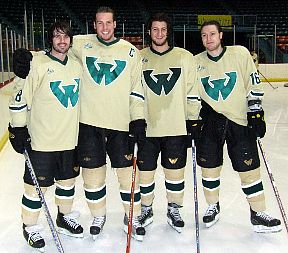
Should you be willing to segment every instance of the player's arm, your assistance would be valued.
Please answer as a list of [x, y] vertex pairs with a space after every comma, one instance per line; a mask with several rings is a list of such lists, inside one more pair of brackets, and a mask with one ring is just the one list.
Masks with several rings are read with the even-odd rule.
[[191, 55], [191, 57], [189, 57], [188, 65], [186, 66], [189, 70], [187, 81], [188, 81], [187, 86], [187, 110], [186, 127], [188, 135], [189, 135], [194, 139], [199, 138], [202, 126], [203, 125], [202, 120], [199, 116], [199, 115], [201, 104], [200, 105], [201, 100], [199, 94], [199, 92], [197, 69], [195, 58]]
[[264, 93], [258, 72], [252, 58], [247, 54], [247, 59], [242, 66], [243, 70], [247, 70], [245, 77], [246, 78], [245, 82], [247, 91], [247, 109], [248, 107], [247, 116], [248, 126], [253, 130], [256, 136], [261, 138], [265, 136], [266, 130], [266, 124], [264, 118], [264, 111], [262, 106], [262, 102]]
[[14, 90], [13, 94], [10, 99], [9, 104], [9, 111], [11, 116], [11, 120], [8, 127], [9, 135], [9, 139], [12, 146], [16, 152], [20, 153], [24, 153], [24, 148], [29, 149], [31, 148], [30, 143], [30, 136], [28, 132], [27, 125], [27, 104], [24, 98], [23, 91], [24, 86], [25, 82], [25, 79], [21, 79], [17, 77], [14, 80], [15, 84], [14, 85]]
[[9, 133], [9, 139], [15, 151], [19, 153], [23, 153], [25, 149], [31, 150], [30, 140], [30, 136], [27, 128], [28, 114], [29, 108], [31, 105], [34, 88], [33, 87], [33, 73], [35, 73], [33, 66], [32, 66], [28, 76], [27, 75], [26, 79], [15, 78], [14, 91], [9, 103], [9, 111], [11, 116], [11, 120], [8, 127]]
[[142, 66], [141, 57], [139, 51], [135, 48], [131, 48], [133, 54], [134, 60], [132, 64], [131, 77], [131, 86], [130, 99], [129, 97], [130, 103], [130, 115], [131, 121], [129, 125], [129, 131], [130, 135], [136, 137], [136, 141], [140, 139], [145, 137], [146, 123], [144, 117], [144, 92], [143, 87], [141, 81], [142, 70]]

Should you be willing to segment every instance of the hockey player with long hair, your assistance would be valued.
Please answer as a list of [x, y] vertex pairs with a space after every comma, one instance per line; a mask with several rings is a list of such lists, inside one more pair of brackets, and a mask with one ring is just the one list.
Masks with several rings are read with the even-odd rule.
[[[83, 229], [77, 220], [77, 212], [72, 212], [72, 207], [75, 189], [75, 179], [79, 174], [76, 149], [78, 136], [79, 122], [79, 93], [82, 71], [82, 67], [78, 62], [67, 56], [68, 50], [72, 44], [73, 36], [71, 28], [65, 22], [55, 22], [51, 27], [48, 33], [48, 41], [51, 47], [49, 52], [40, 54], [32, 60], [31, 64], [21, 69], [21, 65], [16, 71], [20, 77], [16, 77], [15, 93], [12, 98], [9, 107], [12, 119], [9, 125], [9, 139], [15, 151], [22, 154], [24, 150], [28, 151], [37, 179], [43, 193], [56, 182], [55, 199], [58, 210], [56, 222], [59, 232], [74, 237], [83, 237]], [[30, 174], [26, 164], [24, 176], [24, 192], [22, 200], [22, 211], [23, 233], [25, 239], [31, 247], [44, 251], [45, 242], [39, 231], [40, 226], [36, 223], [42, 206]], [[32, 59], [31, 53], [24, 52], [24, 62]]]
[[218, 21], [206, 21], [201, 27], [201, 36], [203, 45], [206, 50], [196, 56], [199, 79], [199, 90], [202, 101], [202, 108], [200, 114], [204, 123], [200, 138], [197, 144], [197, 164], [202, 167], [202, 182], [206, 201], [209, 206], [203, 218], [206, 227], [210, 227], [218, 221], [220, 213], [219, 193], [220, 189], [220, 174], [223, 163], [223, 146], [226, 141], [228, 153], [233, 169], [239, 174], [242, 189], [250, 206], [250, 219], [255, 232], [277, 232], [281, 230], [281, 221], [265, 213], [266, 207], [263, 186], [260, 173], [260, 162], [257, 147], [256, 139], [264, 137], [266, 130], [266, 125], [264, 119], [264, 111], [262, 107], [262, 98], [264, 94], [256, 67], [247, 49], [241, 46], [221, 46], [221, 40], [224, 34]]

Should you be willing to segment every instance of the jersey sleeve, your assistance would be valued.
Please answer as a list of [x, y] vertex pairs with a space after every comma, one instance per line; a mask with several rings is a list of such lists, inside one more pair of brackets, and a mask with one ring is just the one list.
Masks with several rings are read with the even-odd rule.
[[249, 107], [249, 101], [254, 100], [255, 100], [259, 101], [258, 105], [260, 105], [264, 95], [263, 86], [260, 80], [260, 78], [258, 72], [251, 56], [249, 52], [246, 48], [243, 48], [243, 59], [244, 57], [242, 69], [246, 72], [244, 74], [243, 72], [244, 82], [245, 87], [246, 85], [247, 97], [247, 104]]
[[9, 105], [9, 109], [11, 117], [11, 125], [14, 127], [22, 127], [28, 125], [28, 114], [31, 107], [32, 99], [34, 93], [38, 84], [37, 79], [38, 74], [36, 70], [39, 63], [37, 59], [39, 57], [34, 57], [32, 61], [31, 68], [28, 76], [24, 79], [17, 78], [14, 85], [13, 94], [10, 100]]
[[143, 87], [141, 82], [142, 66], [141, 56], [139, 51], [135, 47], [134, 61], [132, 62], [131, 77], [131, 83], [130, 104], [130, 115], [131, 121], [139, 119], [144, 119], [144, 92]]
[[200, 104], [201, 101], [198, 88], [197, 67], [195, 57], [191, 54], [188, 59], [188, 63], [189, 65], [187, 66], [189, 70], [188, 76], [187, 93], [187, 119], [190, 120], [195, 120], [199, 118], [199, 113], [201, 105]]
[[22, 79], [16, 76], [12, 84], [13, 86], [13, 92], [9, 102], [9, 110], [11, 118], [10, 124], [14, 127], [22, 127], [27, 125], [27, 104], [25, 99], [23, 95], [23, 90], [25, 82], [25, 79]]

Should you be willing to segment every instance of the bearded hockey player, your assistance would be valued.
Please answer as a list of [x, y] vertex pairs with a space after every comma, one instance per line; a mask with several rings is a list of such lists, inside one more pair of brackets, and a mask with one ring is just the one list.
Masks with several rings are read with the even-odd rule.
[[[14, 59], [19, 54], [23, 62], [22, 66], [18, 64], [14, 69], [19, 77], [15, 77], [15, 93], [12, 98], [9, 107], [12, 119], [8, 129], [10, 133], [9, 138], [15, 151], [22, 154], [25, 148], [28, 151], [33, 168], [43, 193], [52, 185], [56, 184], [55, 199], [58, 210], [56, 222], [59, 232], [74, 237], [83, 237], [83, 229], [77, 220], [77, 213], [71, 211], [75, 192], [75, 179], [79, 174], [76, 149], [78, 136], [79, 122], [79, 93], [82, 68], [78, 62], [67, 56], [73, 37], [71, 29], [66, 23], [56, 22], [51, 27], [48, 33], [48, 41], [51, 46], [51, 50], [45, 54], [41, 53], [32, 59], [30, 72], [30, 61], [33, 55], [29, 52], [21, 50], [15, 52]], [[24, 176], [24, 192], [22, 200], [22, 216], [24, 237], [30, 246], [44, 252], [45, 241], [39, 232], [40, 226], [36, 223], [42, 206], [28, 168], [26, 164]]]
[[[157, 13], [148, 21], [148, 30], [151, 42], [151, 46], [142, 50], [141, 51], [143, 65], [142, 70], [142, 81], [145, 93], [145, 116], [147, 124], [147, 129], [146, 138], [139, 142], [138, 165], [140, 172], [140, 186], [142, 210], [142, 216], [141, 223], [145, 226], [149, 225], [153, 220], [153, 211], [152, 207], [154, 196], [155, 182], [154, 178], [157, 167], [157, 162], [159, 154], [161, 153], [161, 163], [164, 172], [167, 197], [167, 223], [180, 233], [184, 226], [184, 222], [181, 217], [179, 210], [183, 206], [184, 186], [184, 174], [187, 157], [187, 148], [189, 143], [191, 144], [191, 138], [195, 138], [200, 125], [198, 119], [200, 104], [200, 100], [197, 95], [196, 62], [191, 53], [184, 49], [171, 46], [169, 39], [171, 35], [171, 22], [169, 16], [164, 13]], [[190, 134], [188, 139], [187, 130]]]

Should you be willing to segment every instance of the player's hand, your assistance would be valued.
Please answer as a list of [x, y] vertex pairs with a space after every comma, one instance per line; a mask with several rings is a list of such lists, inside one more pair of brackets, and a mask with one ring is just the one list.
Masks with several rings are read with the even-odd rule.
[[147, 125], [144, 119], [139, 119], [137, 120], [131, 121], [129, 125], [129, 134], [130, 138], [132, 138], [134, 142], [137, 142], [145, 139], [146, 135], [146, 125]]
[[264, 111], [262, 110], [260, 111], [248, 112], [247, 114], [248, 126], [253, 129], [256, 136], [257, 137], [263, 138], [265, 136], [266, 130], [266, 124], [264, 118]]
[[16, 50], [15, 51], [13, 55], [13, 70], [16, 76], [21, 77], [19, 78], [25, 79], [27, 76], [30, 70], [30, 61], [31, 61], [33, 57], [31, 53], [31, 52], [24, 48], [20, 48]]
[[27, 151], [31, 150], [31, 139], [26, 126], [24, 127], [11, 127], [10, 123], [8, 127], [9, 135], [9, 139], [12, 146], [14, 150], [18, 153], [23, 154], [25, 148]]

